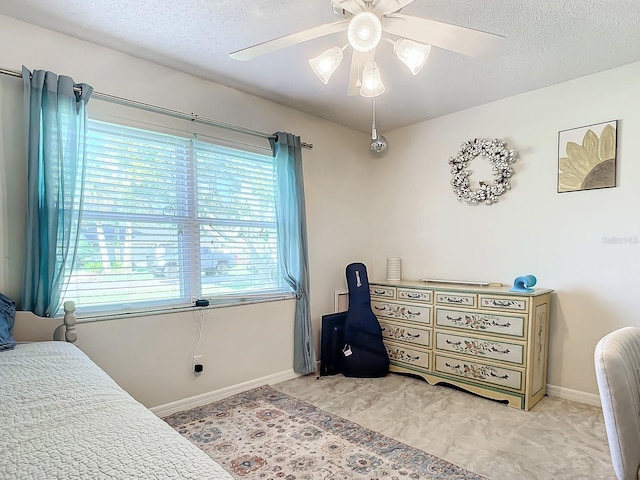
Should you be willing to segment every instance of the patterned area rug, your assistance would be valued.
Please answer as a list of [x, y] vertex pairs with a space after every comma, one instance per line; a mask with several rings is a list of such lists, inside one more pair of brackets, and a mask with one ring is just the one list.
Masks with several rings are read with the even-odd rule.
[[431, 455], [406, 445], [266, 386], [235, 395], [220, 401], [169, 416], [164, 419], [179, 432], [198, 446], [238, 479], [331, 480], [363, 479], [372, 480], [434, 479], [459, 480], [478, 480], [484, 478]]

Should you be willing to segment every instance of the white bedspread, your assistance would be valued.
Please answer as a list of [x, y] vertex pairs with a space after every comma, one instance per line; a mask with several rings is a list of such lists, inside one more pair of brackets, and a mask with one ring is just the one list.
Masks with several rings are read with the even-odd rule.
[[61, 479], [182, 479], [215, 480], [233, 478], [214, 461], [124, 391], [102, 370], [74, 345], [62, 342], [19, 344], [15, 350], [0, 352], [0, 479], [34, 479], [38, 480]]

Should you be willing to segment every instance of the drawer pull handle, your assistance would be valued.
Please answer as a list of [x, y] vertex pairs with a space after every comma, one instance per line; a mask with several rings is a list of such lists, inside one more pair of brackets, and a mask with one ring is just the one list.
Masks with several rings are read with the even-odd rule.
[[379, 295], [383, 295], [387, 292], [384, 290], [380, 290], [376, 289], [372, 292], [374, 292], [374, 294]]
[[412, 334], [408, 332], [407, 333], [407, 337], [414, 339], [418, 339], [420, 338], [420, 334]]
[[495, 347], [492, 347], [491, 351], [497, 353], [507, 355], [510, 353], [511, 353], [509, 349], [508, 348], [503, 350], [501, 350]]
[[508, 322], [502, 324], [494, 320], [491, 324], [493, 325], [491, 326], [502, 327], [507, 328], [511, 326], [511, 324], [512, 323]]

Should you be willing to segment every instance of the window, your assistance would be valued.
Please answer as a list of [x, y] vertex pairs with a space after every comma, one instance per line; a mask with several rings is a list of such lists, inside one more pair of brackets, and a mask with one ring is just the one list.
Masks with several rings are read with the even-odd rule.
[[200, 138], [187, 138], [102, 122], [89, 119], [87, 130], [87, 164], [81, 234], [75, 262], [64, 299], [76, 301], [80, 313], [143, 310], [190, 305], [194, 298], [208, 298], [214, 301], [244, 300], [282, 295], [290, 292], [281, 275], [278, 260], [273, 157], [220, 146]]

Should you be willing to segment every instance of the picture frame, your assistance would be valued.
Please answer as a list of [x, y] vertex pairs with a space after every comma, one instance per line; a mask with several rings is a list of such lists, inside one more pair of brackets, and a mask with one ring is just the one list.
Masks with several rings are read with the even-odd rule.
[[348, 289], [334, 290], [334, 313], [344, 312], [348, 310]]
[[558, 135], [558, 176], [557, 189], [558, 193], [598, 189], [615, 187], [617, 180], [617, 119], [605, 122], [560, 131]]

